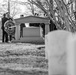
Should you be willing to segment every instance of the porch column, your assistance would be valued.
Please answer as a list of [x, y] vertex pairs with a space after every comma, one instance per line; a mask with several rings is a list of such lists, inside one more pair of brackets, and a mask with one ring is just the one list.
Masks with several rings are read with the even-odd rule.
[[49, 23], [45, 23], [45, 35], [48, 34], [49, 30], [50, 31], [49, 27]]
[[40, 27], [40, 35], [42, 38], [42, 30], [43, 32], [41, 25]]
[[19, 40], [20, 38], [20, 25], [16, 25], [16, 31], [15, 36], [16, 40]]

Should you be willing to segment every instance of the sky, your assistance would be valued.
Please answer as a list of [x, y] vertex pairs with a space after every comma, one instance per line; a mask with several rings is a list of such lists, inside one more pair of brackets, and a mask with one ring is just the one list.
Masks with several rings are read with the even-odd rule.
[[[24, 5], [19, 5], [19, 7], [21, 10], [21, 14], [25, 12], [26, 9], [27, 11], [27, 7]], [[0, 0], [0, 4], [4, 4], [5, 1], [9, 1], [7, 0]], [[27, 0], [17, 0], [20, 1], [26, 1], [27, 3]], [[16, 0], [11, 0], [14, 1]], [[20, 15], [16, 16], [17, 17]]]
[[[20, 10], [21, 8], [21, 13], [17, 15], [16, 16], [18, 19], [20, 14], [24, 14], [25, 12], [30, 14], [30, 13], [25, 5], [19, 5]], [[9, 1], [7, 0], [0, 0], [0, 3], [4, 3], [5, 1]], [[27, 0], [17, 0], [20, 1], [26, 1], [27, 3]], [[69, 0], [64, 0], [67, 2]], [[16, 0], [11, 0], [14, 1]]]
[[[24, 5], [21, 5], [19, 6], [21, 9], [22, 14], [21, 12], [22, 15], [25, 11], [26, 13], [26, 10], [28, 10], [26, 6]], [[8, 0], [6, 0], [0, 0], [1, 5], [3, 3], [5, 3], [3, 2]], [[15, 16], [17, 17], [15, 18], [19, 18], [20, 16], [20, 14]], [[26, 23], [26, 27], [29, 27], [29, 25], [30, 24]], [[28, 1], [26, 0], [18, 0], [21, 1]], [[12, 0], [14, 1], [16, 0]], [[1, 17], [0, 19], [1, 21]]]
[[2, 1], [4, 0], [0, 0], [0, 3], [4, 2]]

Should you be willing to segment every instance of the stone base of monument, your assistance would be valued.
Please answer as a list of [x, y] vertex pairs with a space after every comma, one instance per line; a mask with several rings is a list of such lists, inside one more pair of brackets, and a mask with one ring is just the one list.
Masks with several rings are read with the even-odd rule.
[[17, 42], [23, 43], [27, 43], [40, 44], [44, 44], [44, 41], [42, 37], [22, 37], [24, 38], [20, 38], [20, 40], [12, 40], [13, 43], [17, 43], [15, 42], [19, 43]]
[[44, 42], [43, 38], [41, 37], [24, 37], [20, 39], [22, 42], [31, 43], [33, 43], [38, 44], [36, 43], [40, 44], [43, 44]]

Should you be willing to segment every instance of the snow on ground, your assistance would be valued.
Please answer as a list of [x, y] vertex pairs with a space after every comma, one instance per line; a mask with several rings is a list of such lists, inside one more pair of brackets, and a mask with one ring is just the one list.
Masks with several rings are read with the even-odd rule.
[[0, 43], [0, 75], [46, 75], [49, 73], [47, 72], [48, 68], [47, 64], [48, 62], [45, 58], [45, 49], [44, 51], [45, 47], [44, 45], [38, 45], [26, 43], [7, 43], [9, 44], [5, 43]]

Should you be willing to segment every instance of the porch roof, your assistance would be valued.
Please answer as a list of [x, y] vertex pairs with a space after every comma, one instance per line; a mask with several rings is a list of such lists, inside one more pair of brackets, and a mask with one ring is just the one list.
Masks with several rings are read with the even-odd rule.
[[34, 16], [26, 16], [28, 17], [19, 18], [15, 19], [15, 21], [17, 25], [21, 23], [49, 23], [49, 21], [50, 23], [49, 18], [46, 18]]

